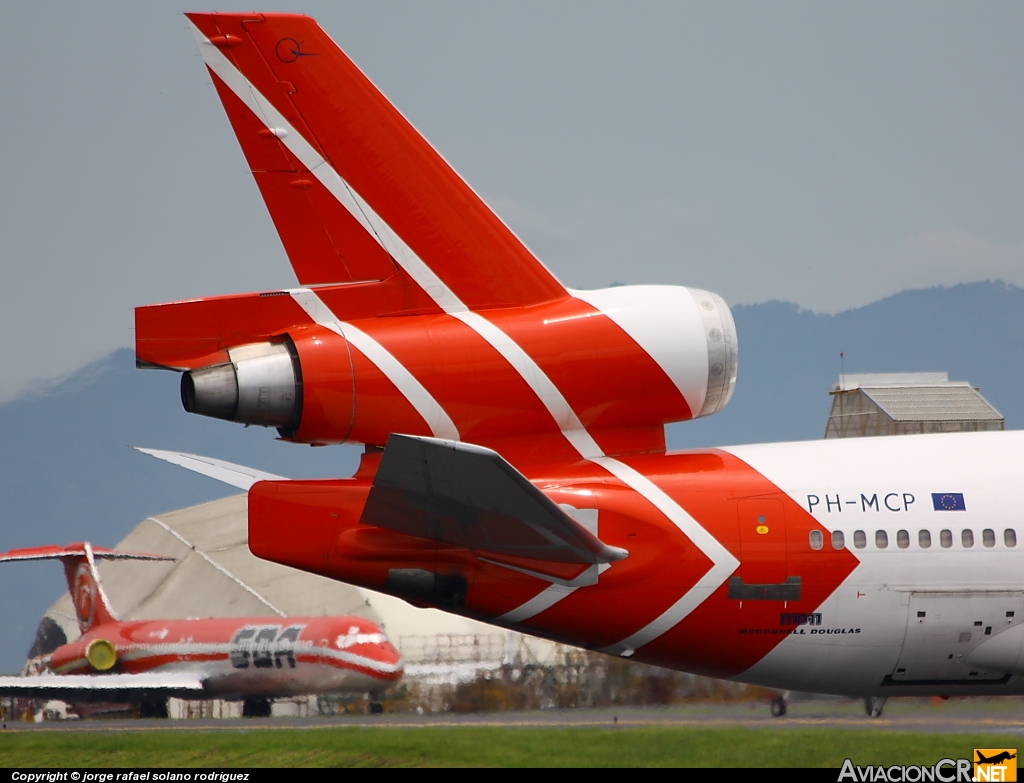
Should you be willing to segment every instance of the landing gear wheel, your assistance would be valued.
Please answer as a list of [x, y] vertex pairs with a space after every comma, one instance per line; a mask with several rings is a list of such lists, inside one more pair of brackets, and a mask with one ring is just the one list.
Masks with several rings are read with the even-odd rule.
[[770, 707], [771, 713], [773, 717], [782, 717], [786, 715], [787, 711], [787, 704], [785, 698], [778, 696], [771, 700]]
[[383, 713], [384, 709], [382, 703], [378, 702], [371, 702], [368, 706], [369, 714], [374, 715], [378, 715]]
[[875, 718], [880, 717], [882, 714], [884, 705], [887, 700], [887, 697], [865, 697], [865, 711], [868, 717]]
[[269, 700], [258, 698], [251, 698], [243, 700], [242, 714], [243, 718], [265, 718], [271, 716], [271, 704]]

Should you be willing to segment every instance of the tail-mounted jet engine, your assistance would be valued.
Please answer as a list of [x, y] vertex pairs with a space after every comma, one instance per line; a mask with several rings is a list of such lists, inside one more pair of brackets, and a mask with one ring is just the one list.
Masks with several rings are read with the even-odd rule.
[[[393, 431], [486, 444], [569, 424], [553, 420], [552, 393], [535, 376], [542, 372], [606, 453], [664, 450], [664, 424], [709, 415], [726, 407], [736, 382], [737, 335], [727, 303], [711, 292], [672, 286], [624, 286], [596, 291], [570, 291], [571, 298], [530, 308], [488, 312], [488, 321], [521, 348], [526, 360], [502, 353], [464, 323], [445, 314], [413, 314], [327, 325], [281, 325], [275, 337], [227, 348], [227, 361], [185, 371], [181, 383], [181, 398], [186, 411], [240, 423], [277, 428], [283, 439], [315, 444], [357, 442], [382, 446]], [[432, 395], [442, 413], [429, 423], [423, 415]], [[438, 432], [437, 421], [447, 422], [448, 431]]]
[[181, 399], [186, 412], [252, 425], [293, 429], [302, 418], [302, 380], [300, 363], [290, 340], [285, 342], [243, 345], [228, 350], [230, 362], [185, 372], [181, 380]]

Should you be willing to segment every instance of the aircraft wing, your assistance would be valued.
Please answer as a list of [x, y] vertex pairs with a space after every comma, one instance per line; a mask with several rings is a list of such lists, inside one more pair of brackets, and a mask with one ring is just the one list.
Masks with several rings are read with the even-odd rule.
[[286, 478], [229, 462], [192, 454], [133, 447], [137, 451], [171, 463], [241, 489], [248, 491], [255, 482], [265, 480], [284, 480]]
[[168, 673], [74, 675], [47, 674], [36, 676], [10, 676], [0, 677], [0, 695], [25, 698], [56, 699], [69, 702], [137, 702], [173, 696], [185, 698], [195, 698], [203, 693], [203, 677], [197, 673], [172, 672]]
[[592, 565], [618, 561], [629, 555], [624, 549], [608, 546], [561, 508], [493, 450], [476, 445], [433, 438], [393, 434], [389, 438], [360, 522], [497, 556], [565, 564]]

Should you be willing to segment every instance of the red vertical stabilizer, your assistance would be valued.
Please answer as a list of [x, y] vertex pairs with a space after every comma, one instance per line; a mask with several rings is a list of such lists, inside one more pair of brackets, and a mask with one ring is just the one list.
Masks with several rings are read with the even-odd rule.
[[188, 14], [202, 53], [300, 282], [305, 285], [386, 278], [398, 268], [432, 297], [472, 309], [530, 305], [567, 297], [561, 284], [311, 18], [294, 14], [243, 14]]

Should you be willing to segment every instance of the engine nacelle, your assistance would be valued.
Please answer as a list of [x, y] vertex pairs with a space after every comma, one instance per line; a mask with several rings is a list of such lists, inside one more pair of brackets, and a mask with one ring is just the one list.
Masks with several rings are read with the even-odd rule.
[[574, 296], [592, 305], [622, 328], [665, 372], [686, 400], [693, 418], [709, 415], [723, 409], [731, 398], [735, 387], [738, 365], [738, 339], [734, 321], [728, 305], [719, 295], [701, 289], [660, 285], [635, 285], [588, 291], [570, 291]]
[[[229, 362], [186, 371], [181, 386], [182, 405], [190, 412], [250, 425], [276, 427], [284, 439], [315, 444], [357, 442], [382, 446], [392, 432], [460, 439], [502, 450], [501, 440], [545, 433], [567, 426], [545, 408], [554, 398], [535, 382], [536, 371], [505, 357], [478, 332], [459, 319], [440, 313], [361, 320], [329, 326], [314, 324], [290, 327], [281, 336], [228, 349]], [[605, 454], [664, 450], [664, 424], [709, 415], [722, 409], [733, 395], [737, 365], [737, 335], [729, 308], [719, 296], [705, 291], [672, 286], [623, 286], [595, 291], [571, 291], [572, 297], [530, 308], [488, 311], [485, 319], [521, 349], [549, 379]], [[443, 412], [427, 421], [433, 403]]]

